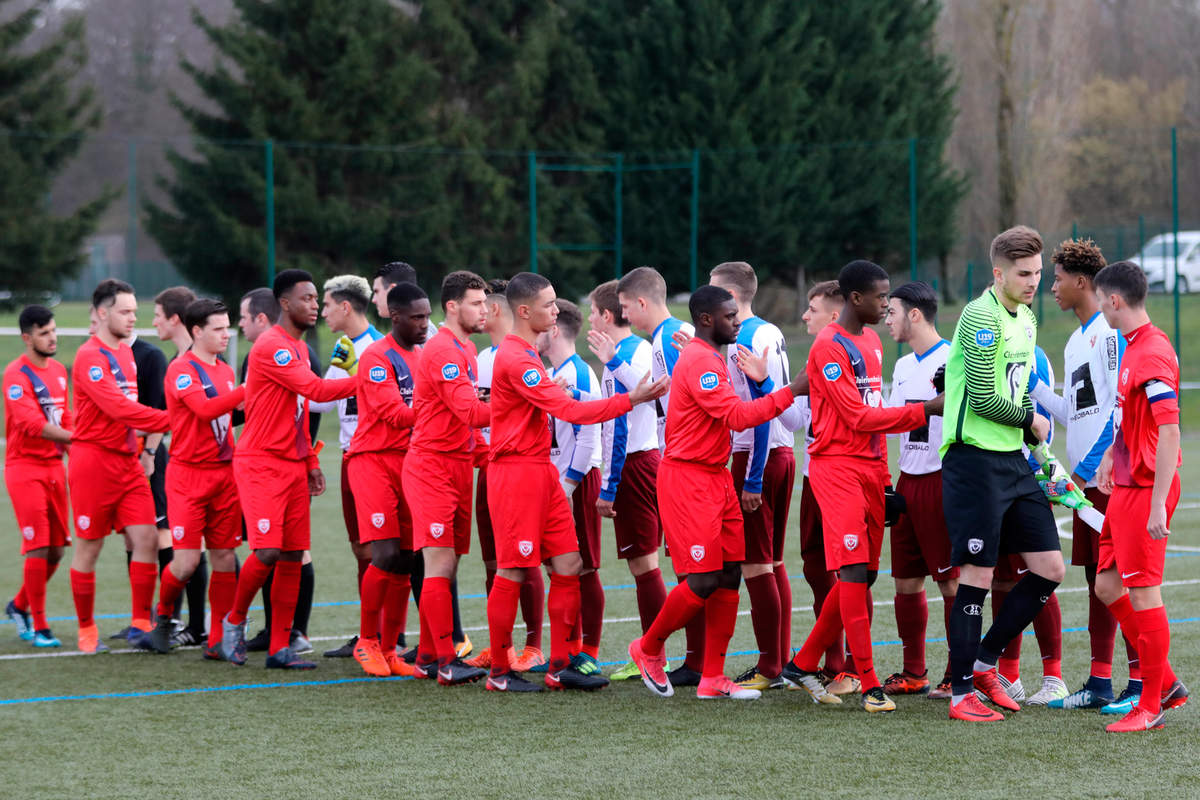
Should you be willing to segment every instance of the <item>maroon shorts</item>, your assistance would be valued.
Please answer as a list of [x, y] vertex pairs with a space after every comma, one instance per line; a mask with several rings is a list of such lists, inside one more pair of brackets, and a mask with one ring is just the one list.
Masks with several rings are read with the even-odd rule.
[[[1102, 570], [1116, 567], [1119, 571], [1124, 587], [1145, 587], [1162, 585], [1166, 550], [1169, 538], [1152, 539], [1147, 530], [1152, 492], [1151, 487], [1136, 487], [1116, 486], [1110, 497], [1100, 540], [1098, 568]], [[1179, 502], [1181, 489], [1180, 478], [1176, 472], [1165, 503], [1168, 527]]]
[[[1095, 567], [1099, 562], [1099, 551], [1100, 533], [1083, 521], [1077, 513], [1073, 513], [1072, 528], [1071, 563], [1077, 566], [1088, 566]], [[1109, 501], [1109, 497], [1095, 487], [1084, 489], [1087, 499], [1091, 501], [1098, 512], [1105, 515]]]
[[663, 540], [663, 527], [659, 511], [657, 487], [661, 455], [655, 448], [647, 451], [628, 453], [621, 471], [621, 479], [613, 505], [616, 516], [613, 521], [618, 559], [629, 559], [656, 553]]
[[993, 573], [993, 583], [1014, 583], [1019, 580], [1029, 571], [1023, 558], [1019, 553], [999, 553]]
[[[776, 447], [769, 452], [763, 471], [762, 482], [762, 503], [755, 512], [743, 512], [746, 547], [745, 564], [766, 564], [782, 561], [789, 513], [796, 469], [794, 451], [788, 447]], [[733, 475], [735, 489], [740, 499], [750, 451], [738, 451], [733, 453], [731, 471]]]
[[115, 530], [122, 530], [131, 525], [155, 525], [156, 517], [153, 496], [143, 468], [137, 458], [131, 454], [117, 452], [81, 443], [72, 446], [67, 474], [68, 484], [76, 521], [76, 534], [79, 538], [93, 540], [103, 538]]
[[496, 561], [495, 539], [488, 505], [487, 482], [487, 468], [486, 465], [479, 467], [476, 487], [475, 506], [476, 525], [479, 539], [481, 559], [486, 563]]
[[425, 547], [453, 547], [458, 556], [469, 553], [474, 469], [471, 458], [449, 457], [411, 449], [405, 459], [403, 470], [403, 492], [412, 516], [414, 550], [419, 550]]
[[830, 456], [810, 458], [810, 478], [815, 496], [823, 511], [822, 519], [824, 535], [826, 563], [829, 570], [836, 570], [848, 565], [865, 564], [869, 570], [878, 570], [883, 538], [885, 510], [884, 489], [887, 480], [886, 465], [873, 459]]
[[21, 555], [42, 548], [70, 545], [70, 511], [68, 503], [66, 472], [61, 458], [51, 461], [21, 460], [5, 464], [5, 481], [21, 534]]
[[906, 499], [906, 510], [891, 528], [891, 558], [893, 578], [904, 579], [931, 576], [937, 581], [958, 579], [960, 569], [951, 565], [951, 550], [942, 501], [942, 476], [940, 470], [929, 474], [913, 475], [901, 473], [896, 485], [896, 491]]
[[497, 567], [501, 569], [530, 568], [556, 556], [579, 551], [570, 505], [562, 489], [558, 471], [547, 459], [520, 459], [510, 458], [491, 462], [488, 467], [489, 507], [495, 539]]
[[600, 468], [593, 468], [586, 473], [572, 495], [571, 504], [577, 541], [584, 569], [598, 569], [601, 565], [601, 517], [596, 505], [602, 483]]
[[355, 482], [360, 488], [353, 498], [356, 508], [355, 516], [358, 529], [355, 541], [365, 544], [375, 541], [398, 539], [402, 548], [411, 550], [413, 538], [412, 518], [402, 490], [402, 476], [405, 459], [404, 451], [356, 453], [344, 463], [344, 469], [348, 474], [346, 480]]
[[294, 461], [267, 456], [234, 454], [233, 472], [245, 519], [248, 540], [251, 550], [278, 549], [287, 552], [302, 551], [310, 548], [311, 540], [310, 515], [310, 497], [308, 489], [308, 469], [305, 461]]
[[340, 469], [340, 486], [342, 513], [350, 544], [356, 544], [360, 543], [360, 538], [356, 504], [348, 469], [350, 454], [343, 452]]
[[193, 466], [172, 459], [167, 467], [165, 483], [173, 548], [198, 551], [203, 544], [209, 550], [238, 548], [242, 541], [242, 509], [231, 463], [227, 462], [205, 466]]
[[802, 562], [806, 565], [811, 563], [818, 566], [823, 571], [830, 571], [825, 568], [824, 538], [821, 509], [812, 490], [809, 476], [803, 476], [799, 516], [800, 540]]
[[734, 489], [732, 475], [727, 469], [664, 459], [659, 471], [660, 507], [669, 551], [677, 574], [688, 575], [722, 571], [726, 562], [742, 562], [745, 556], [745, 543], [743, 523], [738, 495]]

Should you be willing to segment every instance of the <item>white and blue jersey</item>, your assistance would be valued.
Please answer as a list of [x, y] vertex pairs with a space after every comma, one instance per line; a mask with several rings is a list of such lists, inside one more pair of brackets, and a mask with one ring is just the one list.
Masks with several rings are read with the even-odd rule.
[[[339, 418], [339, 444], [343, 452], [347, 449], [357, 427], [358, 409], [356, 397], [352, 396], [333, 401], [323, 402], [309, 402], [309, 413], [327, 413], [336, 410]], [[372, 325], [368, 325], [365, 331], [352, 340], [356, 356], [361, 355], [371, 344], [385, 336]], [[324, 375], [324, 379], [337, 379], [351, 377], [347, 371], [331, 364]]]
[[[562, 478], [578, 482], [592, 469], [602, 466], [600, 424], [579, 425], [552, 417], [550, 422], [552, 438], [550, 457]], [[573, 355], [551, 371], [552, 378], [564, 378], [573, 398], [579, 401], [600, 399], [599, 389], [600, 385], [593, 371], [577, 354]]]
[[[918, 403], [933, 399], [937, 393], [931, 381], [936, 371], [947, 363], [951, 343], [943, 339], [922, 354], [911, 352], [898, 359], [894, 367], [891, 389], [888, 400], [888, 406], [899, 406]], [[939, 451], [942, 443], [943, 416], [930, 416], [927, 425], [915, 430], [898, 434], [900, 443], [899, 468], [902, 473], [910, 475], [925, 475], [941, 470]]]
[[[478, 376], [477, 374], [476, 390], [480, 399], [485, 402], [490, 402], [490, 396], [494, 360], [498, 349], [497, 345], [493, 345], [478, 353], [477, 358]], [[485, 442], [490, 443], [490, 425], [479, 429]]]
[[[647, 402], [635, 406], [628, 412], [602, 424], [603, 470], [600, 499], [614, 501], [620, 483], [622, 470], [628, 453], [646, 451], [659, 447], [660, 442], [657, 430], [656, 409]], [[626, 393], [638, 383], [647, 372], [652, 372], [652, 349], [650, 343], [631, 334], [617, 343], [615, 356], [605, 365], [601, 381], [603, 396], [609, 397], [619, 393]]]
[[[681, 330], [690, 336], [694, 334], [694, 328], [691, 324], [671, 316], [658, 325], [653, 332], [651, 344], [652, 356], [652, 379], [657, 380], [665, 376], [671, 376], [680, 353], [673, 343], [673, 335]], [[655, 401], [656, 429], [660, 451], [665, 450], [665, 434], [666, 412], [669, 407], [669, 391]]]
[[[1052, 387], [1055, 382], [1055, 377], [1053, 369], [1045, 352], [1040, 346], [1035, 346], [1034, 368], [1029, 377], [1028, 386], [1033, 387], [1036, 381]], [[1048, 418], [1050, 423], [1048, 435], [1046, 439], [1047, 444], [1052, 444], [1054, 436], [1054, 419], [1050, 410], [1038, 402], [1034, 400], [1034, 412]], [[1022, 449], [1032, 469], [1036, 471], [1041, 468], [1030, 452], [1028, 447], [1023, 444]], [[1032, 388], [1030, 392], [1032, 398]]]
[[1113, 420], [1120, 363], [1126, 346], [1124, 337], [1108, 325], [1098, 310], [1089, 321], [1073, 332], [1064, 349], [1064, 394], [1060, 397], [1054, 392], [1053, 381], [1039, 381], [1030, 391], [1031, 398], [1056, 419], [1066, 425], [1066, 452], [1071, 472], [1079, 476], [1089, 486], [1095, 486], [1095, 475], [1104, 452], [1113, 443]]
[[[757, 316], [751, 316], [741, 323], [736, 343], [727, 347], [727, 365], [731, 383], [738, 396], [745, 401], [754, 400], [790, 383], [789, 366], [784, 337], [776, 326]], [[734, 432], [732, 450], [749, 452], [744, 480], [744, 491], [757, 494], [762, 492], [762, 476], [770, 451], [777, 447], [794, 447], [794, 435], [782, 419], [778, 417], [750, 429]], [[736, 357], [739, 344], [757, 354], [767, 351], [767, 378], [761, 385], [749, 380], [737, 365]]]

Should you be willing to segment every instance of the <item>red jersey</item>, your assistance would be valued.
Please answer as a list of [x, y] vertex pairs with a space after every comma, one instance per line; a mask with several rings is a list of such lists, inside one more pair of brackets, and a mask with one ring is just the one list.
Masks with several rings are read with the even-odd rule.
[[72, 421], [68, 405], [68, 386], [66, 368], [53, 358], [49, 358], [45, 368], [39, 368], [24, 354], [8, 365], [2, 378], [5, 396], [6, 448], [6, 463], [22, 460], [60, 460], [64, 450], [63, 446], [42, 437], [41, 431], [48, 422], [69, 429]]
[[245, 389], [245, 425], [237, 452], [246, 455], [264, 455], [292, 461], [308, 460], [311, 468], [318, 466], [313, 452], [308, 424], [308, 400], [331, 401], [354, 394], [356, 382], [353, 377], [325, 381], [310, 370], [307, 347], [277, 324], [262, 334], [249, 352]]
[[806, 368], [810, 388], [811, 426], [815, 439], [808, 449], [810, 456], [848, 456], [887, 460], [886, 434], [913, 430], [926, 424], [927, 417], [921, 403], [887, 408], [882, 397], [882, 353], [880, 339], [873, 329], [864, 327], [860, 335], [852, 335], [838, 323], [831, 323], [819, 333], [808, 356]]
[[1178, 397], [1180, 374], [1177, 356], [1166, 334], [1150, 322], [1126, 335], [1127, 347], [1121, 362], [1117, 388], [1116, 408], [1113, 419], [1113, 480], [1116, 485], [1153, 487], [1160, 424], [1179, 424], [1180, 417]]
[[94, 335], [80, 347], [72, 367], [72, 381], [75, 393], [75, 423], [73, 441], [133, 455], [139, 453], [135, 431], [157, 432], [169, 430], [169, 418], [166, 411], [139, 405], [136, 377], [136, 366], [131, 348], [122, 342], [117, 348], [111, 348]]
[[420, 347], [413, 351], [405, 350], [390, 334], [368, 346], [358, 359], [356, 398], [358, 406], [357, 426], [348, 448], [349, 453], [381, 451], [408, 451], [415, 415], [413, 404], [416, 368], [419, 362]]
[[170, 453], [171, 461], [196, 466], [202, 466], [231, 461], [234, 453], [234, 439], [231, 428], [232, 410], [245, 399], [245, 386], [235, 386], [235, 373], [229, 365], [219, 359], [210, 366], [188, 351], [173, 360], [168, 366], [164, 382], [164, 389], [172, 434]]
[[616, 417], [632, 409], [628, 394], [621, 393], [605, 399], [580, 402], [573, 399], [548, 376], [540, 359], [531, 345], [520, 337], [510, 334], [501, 343], [494, 359], [491, 392], [492, 417], [489, 460], [494, 461], [508, 457], [528, 458], [550, 463], [552, 416], [570, 423], [583, 425], [599, 423]]
[[764, 423], [781, 414], [793, 404], [794, 397], [789, 387], [784, 387], [752, 401], [743, 401], [732, 387], [726, 364], [726, 356], [697, 337], [692, 339], [679, 356], [674, 368], [669, 402], [666, 417], [664, 458], [719, 468], [723, 468], [729, 460], [732, 445], [731, 430], [744, 430]]
[[462, 342], [444, 325], [424, 346], [418, 364], [413, 406], [415, 414], [411, 445], [415, 450], [460, 458], [466, 457], [482, 440], [476, 429], [487, 426], [491, 418], [490, 406], [479, 399], [477, 392], [478, 370], [475, 345], [470, 341]]

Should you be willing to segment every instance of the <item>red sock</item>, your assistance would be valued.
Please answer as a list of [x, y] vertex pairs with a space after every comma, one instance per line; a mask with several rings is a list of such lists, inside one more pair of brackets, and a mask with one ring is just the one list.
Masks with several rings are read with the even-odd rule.
[[903, 670], [910, 675], [917, 676], [925, 675], [926, 670], [925, 643], [928, 621], [927, 599], [924, 591], [913, 593], [895, 595], [894, 608], [898, 632], [902, 645]]
[[72, 568], [70, 572], [70, 583], [80, 630], [94, 626], [95, 573], [78, 571]]
[[502, 675], [510, 670], [510, 653], [512, 649], [512, 631], [516, 616], [520, 597], [522, 583], [496, 575], [487, 601], [487, 613], [489, 629], [489, 643], [491, 663], [491, 674], [495, 676]]
[[869, 589], [865, 583], [841, 582], [842, 587], [840, 604], [843, 624], [850, 648], [855, 655], [855, 666], [864, 692], [880, 685], [873, 666], [873, 659], [870, 624], [870, 600]]
[[[751, 605], [751, 619], [759, 654], [756, 670], [770, 679], [778, 676], [782, 668], [782, 654], [779, 649], [781, 603], [778, 593], [778, 587], [773, 573], [764, 573], [744, 579]], [[706, 652], [705, 664], [707, 669], [708, 657]], [[706, 625], [710, 623], [706, 612]], [[708, 645], [706, 636], [706, 650]]]
[[28, 612], [29, 610], [29, 604], [28, 593], [23, 583], [13, 600], [13, 604], [18, 610]]
[[367, 570], [371, 564], [371, 560], [369, 559], [357, 559], [357, 583], [359, 592], [361, 597], [363, 579]]
[[1095, 593], [1094, 578], [1088, 585], [1089, 610], [1088, 617], [1088, 625], [1091, 653], [1090, 675], [1100, 678], [1111, 678], [1115, 639], [1118, 627], [1117, 621], [1104, 603]]
[[1139, 708], [1157, 715], [1161, 710], [1161, 696], [1167, 665], [1170, 641], [1170, 632], [1165, 607], [1160, 606], [1135, 612], [1140, 632], [1138, 643], [1138, 652], [1140, 656], [1143, 688], [1139, 702]]
[[599, 572], [594, 570], [580, 576], [580, 619], [582, 639], [582, 650], [595, 658], [600, 644], [606, 600]]
[[160, 616], [170, 616], [173, 612], [176, 602], [183, 592], [186, 586], [186, 581], [181, 581], [174, 575], [169, 562], [162, 570], [159, 597], [156, 613]]
[[454, 660], [455, 654], [453, 639], [453, 618], [450, 579], [446, 577], [433, 577], [426, 575], [422, 589], [420, 601], [423, 613], [427, 615], [429, 632], [439, 665], [444, 666]]
[[[847, 664], [847, 655], [844, 645], [843, 637], [839, 634], [830, 641], [825, 650], [825, 669], [832, 674], [837, 674], [852, 666]], [[822, 579], [819, 583], [814, 584], [812, 579], [808, 580], [814, 591], [814, 612], [818, 619], [824, 609], [825, 602], [837, 581], [836, 572], [821, 572]], [[840, 631], [840, 605], [837, 617], [837, 623]], [[806, 578], [810, 577], [806, 571]]]
[[428, 611], [429, 607], [425, 602], [422, 583], [422, 590], [417, 600], [418, 609], [419, 629], [416, 660], [418, 666], [428, 665], [437, 661], [436, 649], [429, 620]]
[[568, 666], [570, 658], [570, 633], [580, 614], [580, 580], [578, 575], [566, 575], [551, 573], [549, 597], [547, 603], [550, 625], [550, 670], [555, 671]]
[[821, 655], [827, 651], [836, 639], [839, 649], [843, 628], [841, 612], [841, 603], [842, 585], [840, 581], [835, 583], [823, 599], [822, 607], [813, 628], [792, 661], [796, 667], [806, 672], [816, 672], [819, 666]]
[[157, 564], [137, 561], [132, 561], [129, 567], [129, 575], [131, 587], [131, 616], [133, 626], [146, 630], [150, 629], [153, 610], [154, 592], [158, 570]]
[[679, 628], [689, 626], [689, 657], [693, 656], [690, 650], [691, 629], [690, 623], [696, 616], [703, 617], [701, 611], [705, 606], [705, 600], [697, 595], [688, 585], [683, 579], [668, 595], [660, 613], [656, 616], [649, 629], [641, 638], [642, 651], [652, 656], [661, 654], [667, 639]]
[[271, 592], [271, 611], [269, 653], [276, 653], [290, 644], [291, 632], [298, 600], [302, 564], [298, 561], [290, 561], [278, 560], [275, 566]]
[[1130, 680], [1141, 680], [1141, 666], [1136, 645], [1128, 638], [1123, 636], [1124, 642], [1126, 647], [1129, 677]]
[[411, 590], [409, 574], [388, 573], [388, 580], [379, 622], [380, 642], [384, 652], [389, 653], [395, 650], [400, 635], [404, 630], [407, 620], [409, 595]]
[[250, 604], [272, 572], [272, 567], [262, 562], [253, 551], [241, 566], [235, 593], [233, 605], [228, 614], [229, 623], [240, 624], [245, 622], [248, 609]]
[[727, 648], [735, 629], [739, 600], [738, 592], [732, 589], [718, 588], [706, 599], [705, 606], [706, 635], [703, 677], [708, 678], [718, 677], [724, 674], [725, 663]]
[[[391, 584], [391, 575], [370, 563], [360, 582], [360, 639], [373, 639], [380, 634], [381, 611], [384, 605], [386, 595]], [[381, 645], [386, 642], [381, 638]], [[394, 646], [395, 642], [390, 643]]]
[[775, 565], [773, 574], [775, 578], [780, 601], [780, 638], [779, 651], [781, 659], [781, 668], [783, 661], [791, 658], [792, 605], [793, 601], [790, 580], [784, 564], [780, 563]]
[[695, 613], [685, 626], [685, 645], [686, 649], [684, 662], [684, 666], [697, 672], [702, 672], [706, 639], [705, 630], [706, 624], [705, 613]]
[[639, 617], [643, 635], [647, 632], [651, 624], [658, 615], [666, 601], [667, 593], [660, 568], [655, 568], [634, 577], [636, 588], [636, 595]]
[[1059, 602], [1056, 594], [1052, 594], [1032, 623], [1042, 659], [1044, 676], [1061, 678], [1062, 644], [1062, 616]]
[[520, 603], [523, 621], [526, 628], [526, 646], [542, 650], [543, 617], [545, 612], [546, 592], [544, 578], [540, 568], [530, 568], [526, 570], [525, 578], [521, 586], [521, 594]]
[[209, 588], [209, 601], [211, 612], [211, 620], [208, 645], [214, 647], [218, 646], [221, 640], [222, 629], [221, 622], [232, 606], [237, 585], [237, 574], [232, 571], [214, 571], [210, 573]]
[[21, 609], [26, 610], [31, 614], [35, 631], [49, 628], [45, 615], [45, 602], [47, 575], [47, 562], [46, 558], [25, 557], [23, 567], [23, 581], [22, 592], [27, 596], [27, 605]]

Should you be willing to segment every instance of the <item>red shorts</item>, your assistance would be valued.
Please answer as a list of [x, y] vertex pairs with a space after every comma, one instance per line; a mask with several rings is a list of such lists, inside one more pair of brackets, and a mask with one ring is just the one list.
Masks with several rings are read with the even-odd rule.
[[574, 522], [569, 504], [561, 486], [559, 473], [547, 458], [543, 460], [509, 458], [491, 462], [488, 467], [489, 507], [495, 538], [497, 568], [504, 569], [536, 567], [542, 562], [556, 556], [578, 551]]
[[5, 464], [5, 481], [22, 537], [21, 544], [21, 555], [40, 548], [65, 546], [70, 544], [67, 478], [63, 463], [61, 459], [52, 461], [22, 460]]
[[1000, 553], [993, 571], [993, 583], [1014, 583], [1019, 580], [1029, 571], [1023, 558], [1019, 553]]
[[[762, 503], [757, 511], [748, 513], [743, 510], [744, 532], [746, 545], [745, 564], [766, 564], [782, 561], [786, 534], [787, 522], [796, 471], [794, 451], [787, 447], [776, 447], [769, 452], [762, 476]], [[734, 480], [734, 487], [740, 498], [750, 451], [738, 451], [733, 453], [731, 470]]]
[[349, 474], [348, 466], [350, 458], [348, 453], [343, 453], [340, 469], [340, 488], [342, 512], [348, 538], [351, 544], [358, 544], [360, 540], [360, 532], [355, 498]]
[[721, 571], [726, 562], [742, 562], [745, 556], [745, 542], [742, 516], [738, 496], [734, 488], [732, 474], [725, 467], [712, 467], [665, 459], [659, 470], [660, 508], [670, 554], [677, 574], [687, 575]]
[[242, 542], [242, 511], [232, 468], [229, 463], [207, 467], [196, 467], [173, 460], [168, 465], [165, 481], [173, 548], [199, 550], [203, 542], [208, 550], [237, 548]]
[[494, 535], [488, 503], [487, 484], [487, 470], [486, 465], [479, 468], [477, 482], [475, 506], [476, 524], [480, 548], [481, 559], [486, 563], [496, 561], [496, 556]]
[[468, 553], [470, 545], [471, 511], [474, 469], [471, 458], [457, 458], [411, 450], [406, 457], [403, 469], [403, 491], [412, 516], [414, 551], [427, 547], [453, 547], [458, 556]]
[[91, 540], [103, 538], [115, 530], [122, 530], [131, 525], [155, 525], [156, 517], [153, 497], [143, 468], [135, 456], [79, 443], [72, 446], [68, 467], [67, 476], [76, 524], [76, 534], [79, 538]]
[[[1100, 533], [1081, 519], [1077, 513], [1073, 513], [1072, 530], [1071, 563], [1078, 566], [1090, 566], [1095, 567], [1099, 561], [1099, 549]], [[1095, 487], [1084, 489], [1087, 499], [1091, 501], [1098, 512], [1102, 514], [1106, 513], [1110, 497]]]
[[866, 564], [869, 570], [878, 570], [883, 537], [885, 513], [884, 487], [887, 480], [886, 466], [876, 460], [831, 456], [818, 456], [810, 459], [810, 479], [814, 494], [823, 511], [822, 517], [825, 546], [826, 565], [830, 571], [849, 565]]
[[621, 479], [613, 505], [616, 516], [613, 521], [618, 559], [634, 558], [656, 553], [663, 540], [663, 526], [660, 518], [657, 489], [658, 474], [661, 457], [658, 448], [628, 454], [621, 471]]
[[413, 537], [412, 517], [402, 489], [402, 475], [405, 459], [405, 452], [359, 452], [344, 462], [345, 481], [354, 483], [359, 487], [353, 498], [356, 508], [355, 521], [358, 527], [354, 541], [362, 544], [389, 539], [400, 539], [402, 548], [411, 550]]
[[[1118, 568], [1124, 587], [1142, 587], [1157, 586], [1162, 584], [1166, 549], [1169, 537], [1157, 540], [1151, 538], [1147, 530], [1152, 492], [1151, 487], [1136, 487], [1116, 486], [1109, 500], [1100, 539], [1098, 569]], [[1175, 473], [1166, 502], [1167, 525], [1169, 525], [1178, 504], [1181, 490], [1179, 474]]]
[[252, 550], [277, 549], [287, 552], [302, 551], [310, 548], [311, 541], [310, 518], [310, 497], [308, 489], [308, 470], [305, 461], [294, 461], [268, 456], [234, 454], [233, 472], [245, 519], [249, 545]]
[[893, 578], [902, 579], [932, 577], [937, 581], [958, 579], [960, 568], [952, 566], [949, 536], [945, 521], [942, 498], [942, 476], [940, 470], [929, 474], [913, 475], [901, 473], [896, 485], [896, 491], [906, 499], [906, 511], [891, 528], [891, 558]]
[[601, 517], [596, 505], [602, 483], [601, 472], [599, 468], [593, 468], [586, 473], [572, 494], [571, 503], [577, 542], [584, 569], [598, 569], [601, 565]]
[[821, 509], [812, 490], [811, 482], [808, 476], [803, 476], [799, 516], [800, 540], [802, 562], [806, 565], [812, 563], [822, 571], [830, 571], [825, 568], [825, 551]]

